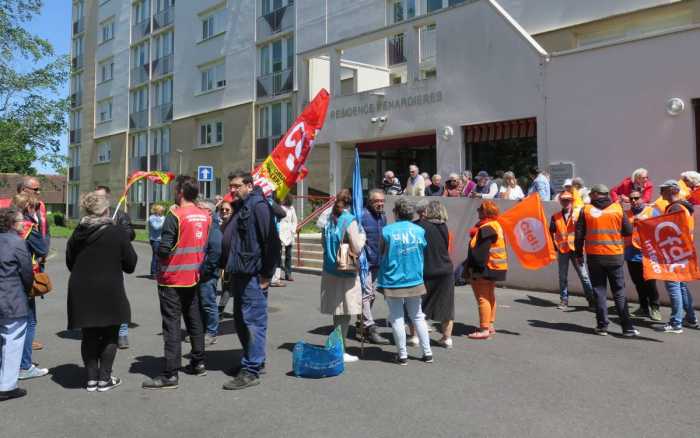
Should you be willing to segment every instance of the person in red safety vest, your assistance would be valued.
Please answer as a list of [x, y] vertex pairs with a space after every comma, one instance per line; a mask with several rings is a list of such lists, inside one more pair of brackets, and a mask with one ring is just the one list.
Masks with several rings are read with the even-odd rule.
[[176, 203], [171, 209], [164, 222], [158, 254], [160, 263], [157, 279], [163, 330], [165, 367], [161, 375], [153, 379], [146, 380], [142, 386], [147, 389], [178, 388], [178, 372], [181, 367], [181, 318], [183, 316], [192, 347], [190, 357], [190, 364], [185, 368], [185, 372], [198, 376], [203, 376], [207, 373], [204, 363], [204, 332], [199, 303], [198, 285], [201, 265], [204, 260], [209, 231], [213, 221], [209, 212], [198, 207], [196, 203], [199, 191], [197, 182], [190, 176], [181, 175], [176, 178], [174, 188]]

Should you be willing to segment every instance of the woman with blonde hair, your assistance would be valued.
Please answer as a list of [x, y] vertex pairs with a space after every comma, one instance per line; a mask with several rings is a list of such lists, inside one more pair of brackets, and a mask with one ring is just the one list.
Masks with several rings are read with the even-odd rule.
[[121, 324], [130, 322], [131, 314], [129, 302], [125, 293], [123, 273], [133, 273], [137, 263], [137, 256], [131, 244], [127, 229], [114, 223], [109, 214], [109, 200], [104, 196], [94, 191], [82, 196], [81, 205], [86, 213], [68, 241], [66, 251], [66, 264], [69, 271], [67, 311], [68, 317], [68, 329], [82, 329], [81, 353], [87, 371], [86, 388], [89, 392], [106, 392], [120, 385], [122, 380], [112, 375], [112, 367], [117, 352], [119, 328]]
[[521, 188], [518, 184], [516, 177], [512, 171], [506, 171], [503, 176], [503, 184], [500, 188], [498, 198], [502, 199], [513, 200], [522, 200], [525, 196]]

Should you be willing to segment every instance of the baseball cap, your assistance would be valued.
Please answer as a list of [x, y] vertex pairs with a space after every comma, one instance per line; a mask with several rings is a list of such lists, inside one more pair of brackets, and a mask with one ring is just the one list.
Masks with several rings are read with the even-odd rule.
[[572, 186], [572, 179], [568, 178], [570, 179], [566, 179], [562, 185], [564, 187], [568, 186]]
[[660, 189], [671, 188], [671, 189], [680, 190], [680, 187], [677, 181], [673, 180], [668, 180], [666, 181], [660, 185]]
[[484, 178], [482, 177], [488, 178], [489, 176], [488, 172], [481, 170], [483, 171], [479, 171], [477, 175], [477, 178]]
[[608, 194], [609, 190], [607, 186], [603, 184], [596, 184], [591, 187], [590, 191], [591, 193]]
[[570, 193], [566, 191], [560, 193], [559, 198], [561, 200], [573, 200], [573, 195]]

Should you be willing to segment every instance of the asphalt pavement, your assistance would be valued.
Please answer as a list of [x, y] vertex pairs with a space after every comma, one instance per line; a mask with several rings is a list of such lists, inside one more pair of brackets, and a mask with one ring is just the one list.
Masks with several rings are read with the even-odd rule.
[[[54, 254], [47, 266], [56, 290], [38, 303], [37, 337], [46, 347], [33, 356], [52, 372], [49, 376], [21, 383], [29, 392], [28, 397], [0, 404], [0, 437], [17, 437], [347, 437], [694, 437], [700, 435], [700, 331], [690, 329], [680, 335], [659, 333], [660, 324], [636, 319], [642, 336], [634, 339], [622, 338], [613, 314], [610, 337], [593, 335], [594, 315], [584, 309], [584, 299], [574, 298], [571, 312], [556, 310], [557, 295], [509, 289], [498, 289], [497, 334], [493, 340], [475, 341], [465, 338], [479, 318], [471, 288], [457, 288], [454, 348], [450, 351], [434, 345], [434, 364], [421, 363], [419, 348], [409, 348], [410, 364], [404, 368], [393, 363], [394, 346], [366, 347], [364, 360], [348, 365], [344, 374], [334, 378], [315, 380], [295, 378], [291, 373], [291, 348], [301, 338], [321, 345], [331, 328], [330, 317], [319, 314], [319, 276], [298, 274], [288, 287], [270, 289], [270, 303], [267, 372], [259, 386], [240, 391], [225, 391], [220, 388], [230, 378], [225, 372], [237, 364], [241, 351], [231, 318], [224, 318], [217, 344], [207, 350], [207, 377], [181, 376], [178, 390], [143, 391], [141, 381], [160, 372], [163, 348], [156, 285], [145, 277], [151, 255], [149, 246], [135, 243], [140, 260], [137, 272], [125, 279], [132, 309], [131, 348], [117, 354], [114, 372], [125, 383], [108, 393], [88, 393], [83, 389], [84, 377], [78, 337], [66, 330], [66, 288], [68, 277], [64, 259], [65, 239], [53, 239]], [[375, 304], [375, 315], [383, 324], [388, 311], [381, 296]], [[359, 342], [349, 341], [348, 352], [359, 355]], [[384, 327], [381, 331], [390, 338], [390, 328]]]

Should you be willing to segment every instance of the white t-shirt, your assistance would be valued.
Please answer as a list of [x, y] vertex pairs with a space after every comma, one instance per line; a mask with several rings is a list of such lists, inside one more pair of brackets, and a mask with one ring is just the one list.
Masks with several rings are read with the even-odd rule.
[[514, 200], [520, 200], [525, 197], [523, 192], [520, 186], [516, 185], [515, 187], [511, 188], [508, 194], [508, 188], [504, 186], [500, 188], [499, 193], [500, 193], [499, 198], [503, 199]]

